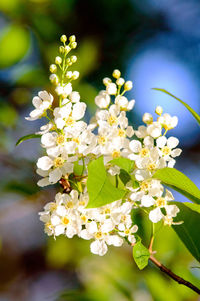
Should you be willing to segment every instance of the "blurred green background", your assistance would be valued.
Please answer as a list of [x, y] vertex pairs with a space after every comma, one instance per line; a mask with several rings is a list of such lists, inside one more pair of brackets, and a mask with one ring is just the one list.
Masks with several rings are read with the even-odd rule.
[[[153, 112], [156, 104], [163, 105], [165, 110], [179, 117], [180, 123], [177, 129], [171, 133], [179, 137], [181, 145], [184, 149], [183, 156], [179, 160], [177, 166], [194, 180], [196, 184], [200, 184], [199, 161], [199, 129], [191, 117], [180, 105], [150, 89], [155, 86], [168, 89], [173, 93], [187, 101], [198, 111], [199, 107], [200, 67], [200, 4], [198, 0], [171, 0], [167, 1], [145, 0], [22, 0], [0, 0], [0, 178], [1, 199], [0, 206], [0, 301], [43, 301], [47, 300], [108, 301], [124, 301], [128, 300], [143, 301], [189, 301], [198, 300], [197, 294], [177, 284], [163, 275], [152, 265], [140, 272], [132, 260], [132, 249], [128, 246], [120, 248], [111, 248], [105, 257], [100, 257], [90, 254], [88, 242], [75, 238], [71, 240], [61, 237], [55, 240], [47, 238], [43, 231], [43, 226], [38, 217], [38, 213], [48, 201], [53, 200], [56, 190], [52, 187], [42, 190], [36, 186], [35, 161], [42, 153], [38, 140], [27, 141], [15, 148], [16, 140], [20, 137], [38, 130], [42, 121], [30, 122], [24, 120], [31, 108], [32, 97], [39, 91], [45, 89], [53, 93], [48, 79], [49, 73], [48, 69], [57, 54], [61, 34], [71, 35], [75, 34], [78, 42], [76, 70], [80, 71], [80, 77], [74, 88], [80, 92], [82, 100], [88, 104], [87, 119], [94, 110], [94, 98], [102, 87], [102, 78], [111, 75], [113, 69], [119, 68], [126, 79], [133, 80], [134, 88], [129, 96], [137, 98], [134, 112], [128, 115], [134, 126], [141, 122], [142, 114], [146, 111]], [[176, 273], [200, 287], [200, 273], [199, 264], [194, 260], [171, 228], [164, 228], [159, 231], [155, 245], [158, 258]], [[138, 212], [135, 217], [145, 243], [149, 244], [150, 234], [150, 226]], [[176, 193], [177, 200], [184, 200]]]

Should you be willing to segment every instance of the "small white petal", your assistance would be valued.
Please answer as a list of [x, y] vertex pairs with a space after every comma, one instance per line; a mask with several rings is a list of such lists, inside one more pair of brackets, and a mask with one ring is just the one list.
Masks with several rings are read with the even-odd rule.
[[175, 217], [180, 210], [179, 209], [176, 205], [167, 205], [165, 208], [168, 216], [173, 217]]
[[155, 201], [152, 196], [146, 195], [144, 195], [141, 200], [141, 205], [145, 207], [149, 207], [155, 204]]
[[106, 239], [107, 244], [109, 245], [113, 245], [117, 247], [123, 246], [122, 245], [124, 241], [124, 240], [117, 235], [109, 235]]
[[78, 120], [82, 118], [83, 118], [83, 117], [85, 113], [86, 108], [86, 104], [82, 102], [77, 102], [79, 103], [75, 103], [73, 107], [72, 116], [72, 118], [76, 119], [74, 120]]
[[38, 186], [43, 187], [50, 185], [49, 179], [47, 176], [46, 178], [40, 179], [37, 183]]
[[170, 159], [168, 163], [168, 167], [173, 168], [176, 162], [174, 159]]
[[60, 219], [57, 215], [53, 215], [51, 218], [51, 222], [53, 226], [54, 225], [55, 226], [60, 224]]
[[103, 241], [95, 240], [97, 241], [92, 242], [90, 246], [90, 249], [93, 254], [98, 254], [96, 255], [102, 256], [106, 254], [107, 250], [107, 246], [105, 242]]
[[58, 236], [62, 234], [64, 234], [65, 230], [65, 226], [63, 225], [59, 225], [55, 227], [55, 235]]
[[176, 147], [179, 143], [179, 140], [178, 139], [174, 137], [169, 137], [171, 138], [168, 138], [167, 142], [167, 146], [171, 149]]
[[93, 222], [88, 223], [86, 226], [87, 231], [91, 234], [92, 234], [98, 231], [97, 225], [96, 222], [92, 221]]
[[182, 152], [183, 151], [179, 148], [177, 148], [171, 151], [171, 155], [172, 157], [176, 157], [180, 155]]
[[32, 102], [36, 109], [39, 109], [42, 103], [42, 100], [37, 96], [35, 96], [32, 101]]
[[40, 169], [44, 170], [48, 170], [53, 166], [53, 162], [48, 156], [44, 156], [40, 158], [39, 158], [37, 162], [37, 167]]
[[55, 135], [54, 135], [51, 133], [47, 133], [43, 135], [42, 135], [41, 139], [41, 143], [46, 147], [50, 147], [55, 145]]
[[49, 173], [49, 181], [51, 184], [55, 184], [56, 183], [61, 179], [62, 175], [62, 173], [60, 169], [58, 168], [55, 169]]
[[156, 223], [160, 221], [163, 217], [164, 216], [161, 211], [160, 208], [155, 208], [154, 210], [150, 211], [149, 215], [149, 219], [154, 223]]
[[133, 151], [135, 153], [139, 153], [142, 148], [141, 142], [136, 140], [132, 140], [129, 145], [129, 146], [132, 152]]
[[163, 148], [166, 144], [167, 142], [167, 138], [164, 136], [159, 137], [156, 141], [156, 143], [159, 148]]

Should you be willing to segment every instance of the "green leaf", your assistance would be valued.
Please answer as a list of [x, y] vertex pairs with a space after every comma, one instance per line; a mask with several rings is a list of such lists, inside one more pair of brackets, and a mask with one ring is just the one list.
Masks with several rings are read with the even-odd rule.
[[198, 123], [199, 125], [200, 123], [200, 115], [193, 110], [188, 104], [177, 97], [171, 93], [164, 89], [158, 88], [151, 88], [154, 90], [162, 92], [172, 97], [177, 100], [185, 106], [187, 110], [191, 113]]
[[119, 166], [120, 168], [128, 172], [129, 173], [131, 172], [134, 167], [134, 163], [135, 165], [134, 161], [131, 160], [127, 158], [119, 157], [121, 158], [117, 158], [110, 161], [109, 163], [111, 163], [111, 164]]
[[200, 244], [199, 233], [198, 229], [200, 228], [200, 205], [189, 203], [172, 202], [177, 205], [180, 210], [180, 211], [177, 216], [174, 220], [176, 222], [182, 221], [184, 222], [180, 225], [174, 225], [172, 226], [174, 230], [185, 245], [191, 254], [200, 262]]
[[137, 265], [140, 270], [144, 269], [148, 264], [148, 260], [150, 256], [150, 252], [140, 241], [136, 243], [133, 248], [133, 257]]
[[83, 174], [84, 167], [82, 163], [82, 165], [79, 165], [79, 161], [75, 161], [77, 162], [74, 162], [74, 169], [73, 170], [75, 175], [80, 176]]
[[34, 138], [39, 138], [42, 136], [39, 134], [31, 134], [24, 136], [19, 139], [16, 144], [16, 146], [22, 143], [23, 141], [28, 140]]
[[126, 185], [131, 179], [131, 177], [127, 171], [123, 169], [120, 169], [120, 172], [119, 177], [123, 184]]
[[185, 196], [192, 201], [196, 203], [200, 204], [200, 191], [198, 187], [185, 175], [179, 171], [173, 168], [169, 168], [168, 167], [161, 169], [157, 170], [153, 176], [153, 178], [159, 179], [164, 184], [179, 192]]
[[88, 166], [88, 174], [87, 187], [89, 195], [89, 203], [87, 207], [89, 208], [93, 208], [105, 205], [114, 201], [121, 199], [126, 194], [125, 190], [120, 189], [113, 186], [110, 181], [106, 172], [106, 171], [103, 160], [103, 156], [102, 156], [97, 159], [91, 162]]
[[[0, 68], [6, 68], [16, 63], [24, 57], [27, 52], [30, 45], [30, 35], [28, 31], [28, 30], [21, 26], [17, 25], [12, 25], [7, 27], [6, 27], [2, 34], [0, 41]], [[13, 49], [13, 44], [14, 46], [14, 52]]]
[[198, 204], [191, 203], [187, 202], [183, 202], [185, 203], [183, 204], [192, 210], [197, 212], [200, 213], [200, 205]]

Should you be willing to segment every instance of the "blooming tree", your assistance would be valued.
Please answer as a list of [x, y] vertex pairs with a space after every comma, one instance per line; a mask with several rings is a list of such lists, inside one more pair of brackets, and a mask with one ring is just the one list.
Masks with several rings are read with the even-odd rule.
[[[132, 89], [132, 82], [123, 80], [120, 70], [114, 70], [111, 78], [103, 78], [104, 89], [94, 99], [97, 109], [89, 123], [83, 120], [86, 110], [86, 104], [82, 102], [79, 93], [73, 90], [72, 82], [80, 76], [78, 71], [70, 71], [70, 67], [77, 61], [77, 57], [68, 55], [77, 45], [75, 36], [69, 36], [69, 42], [64, 34], [61, 38], [62, 46], [58, 47], [60, 55], [55, 58], [55, 63], [50, 65], [50, 80], [54, 87], [55, 97], [46, 91], [41, 91], [32, 99], [34, 109], [26, 119], [32, 121], [43, 117], [46, 122], [36, 134], [32, 134], [21, 138], [18, 143], [30, 138], [40, 137], [44, 155], [38, 159], [36, 173], [42, 177], [37, 183], [41, 187], [60, 183], [60, 189], [53, 200], [45, 205], [44, 210], [39, 213], [46, 234], [55, 238], [60, 235], [64, 235], [69, 239], [76, 235], [82, 239], [91, 240], [90, 249], [92, 253], [102, 256], [106, 254], [109, 245], [119, 247], [128, 242], [133, 248], [133, 256], [137, 265], [141, 269], [145, 267], [149, 259], [175, 280], [188, 286], [199, 293], [199, 289], [171, 272], [154, 258], [153, 245], [155, 224], [159, 222], [166, 226], [172, 226], [196, 259], [200, 260], [199, 256], [188, 243], [188, 238], [184, 238], [183, 223], [187, 227], [187, 220], [191, 217], [199, 218], [200, 191], [191, 180], [174, 168], [176, 158], [181, 154], [178, 138], [171, 136], [167, 137], [170, 132], [178, 123], [178, 118], [163, 112], [162, 107], [157, 106], [155, 110], [157, 117], [155, 121], [150, 113], [144, 113], [142, 125], [135, 129], [130, 123], [125, 113], [133, 109], [136, 100], [128, 100], [124, 93]], [[149, 248], [145, 247], [137, 233], [138, 227], [134, 219], [135, 210], [143, 210], [152, 224], [152, 236]], [[172, 192], [163, 186], [163, 184], [173, 188], [189, 198], [193, 203], [181, 203], [175, 202]], [[192, 228], [187, 228], [189, 236], [193, 239]]]

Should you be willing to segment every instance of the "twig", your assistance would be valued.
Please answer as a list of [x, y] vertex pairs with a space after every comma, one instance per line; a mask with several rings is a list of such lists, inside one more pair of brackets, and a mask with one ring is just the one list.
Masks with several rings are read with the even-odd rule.
[[154, 257], [151, 255], [149, 259], [163, 272], [169, 276], [171, 278], [180, 284], [184, 285], [191, 289], [200, 295], [200, 289], [199, 289], [191, 283], [190, 282], [185, 280], [172, 272], [172, 271], [167, 268], [162, 264]]

